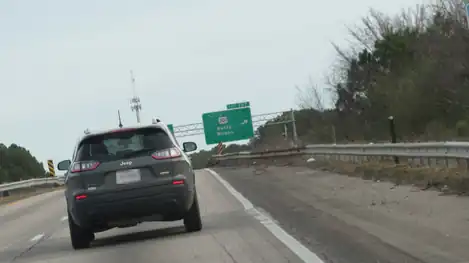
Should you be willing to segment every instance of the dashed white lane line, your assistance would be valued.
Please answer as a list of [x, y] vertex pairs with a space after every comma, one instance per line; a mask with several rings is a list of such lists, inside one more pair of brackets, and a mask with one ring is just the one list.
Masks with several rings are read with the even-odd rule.
[[234, 188], [216, 172], [212, 170], [207, 168], [205, 170], [212, 174], [238, 201], [242, 204], [247, 213], [251, 215], [255, 218], [262, 224], [278, 239], [294, 253], [304, 262], [309, 263], [324, 263], [317, 255], [312, 252], [284, 230], [276, 223], [270, 217], [256, 209], [253, 204]]
[[42, 234], [39, 234], [30, 239], [31, 242], [36, 242], [40, 240], [44, 237], [44, 233], [40, 233]]
[[61, 218], [61, 222], [63, 222], [67, 220], [68, 220], [68, 216], [65, 216]]

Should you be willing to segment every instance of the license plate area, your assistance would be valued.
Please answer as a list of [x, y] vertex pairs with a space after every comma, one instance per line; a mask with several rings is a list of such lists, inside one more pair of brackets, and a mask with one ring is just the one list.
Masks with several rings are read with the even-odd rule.
[[133, 183], [141, 181], [141, 174], [139, 169], [128, 169], [130, 170], [126, 170], [116, 171], [116, 184], [126, 184]]

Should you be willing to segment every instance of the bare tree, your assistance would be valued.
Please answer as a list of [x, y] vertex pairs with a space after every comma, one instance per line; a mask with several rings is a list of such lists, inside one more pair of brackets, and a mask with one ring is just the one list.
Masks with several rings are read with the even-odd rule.
[[[382, 39], [386, 36], [403, 28], [413, 28], [422, 33], [431, 22], [432, 15], [430, 13], [434, 12], [437, 8], [432, 8], [428, 6], [421, 5], [417, 5], [417, 7], [412, 9], [404, 10], [397, 16], [392, 17], [376, 10], [370, 9], [368, 16], [362, 18], [360, 25], [353, 27], [348, 27], [348, 30], [351, 37], [348, 41], [350, 44], [348, 50], [341, 48], [338, 44], [332, 43], [333, 47], [338, 52], [339, 66], [334, 69], [336, 70], [342, 71], [349, 69], [353, 58], [356, 58], [358, 53], [362, 52], [364, 49], [372, 53], [376, 41]], [[454, 3], [452, 4], [448, 4], [448, 7], [443, 10], [451, 11], [448, 10], [454, 10]], [[444, 0], [442, 1], [455, 2], [459, 0]], [[334, 74], [342, 76], [343, 74], [335, 72]]]
[[464, 4], [464, 1], [458, 0], [440, 0], [438, 4], [433, 5], [431, 9], [434, 12], [439, 12], [443, 14], [451, 17], [456, 21], [457, 21], [461, 24], [467, 25], [467, 21]]
[[327, 108], [325, 103], [324, 96], [327, 91], [323, 89], [321, 93], [317, 85], [315, 85], [310, 76], [308, 85], [304, 88], [300, 88], [299, 86], [295, 86], [296, 91], [297, 89], [297, 94], [296, 98], [298, 105], [301, 109], [313, 109], [322, 112]]

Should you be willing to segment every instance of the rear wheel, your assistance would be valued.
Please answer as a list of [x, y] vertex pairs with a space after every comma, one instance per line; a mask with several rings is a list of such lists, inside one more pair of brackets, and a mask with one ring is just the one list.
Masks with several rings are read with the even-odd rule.
[[68, 214], [68, 218], [70, 234], [72, 246], [75, 249], [82, 249], [90, 247], [90, 243], [94, 240], [94, 233], [91, 231], [82, 228], [73, 222], [73, 220], [70, 214]]
[[194, 199], [193, 203], [191, 207], [186, 214], [183, 220], [184, 222], [185, 227], [188, 232], [193, 232], [200, 231], [202, 228], [202, 224], [199, 207], [197, 195], [196, 191], [194, 194]]

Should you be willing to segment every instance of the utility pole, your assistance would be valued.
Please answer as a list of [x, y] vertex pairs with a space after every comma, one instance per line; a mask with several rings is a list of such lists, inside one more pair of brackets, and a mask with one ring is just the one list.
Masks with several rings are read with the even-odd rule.
[[142, 106], [140, 102], [140, 98], [137, 96], [135, 84], [135, 80], [132, 69], [130, 72], [131, 78], [131, 82], [132, 86], [133, 96], [130, 101], [130, 106], [131, 110], [136, 112], [136, 115], [137, 123], [140, 124], [140, 112], [142, 108]]

